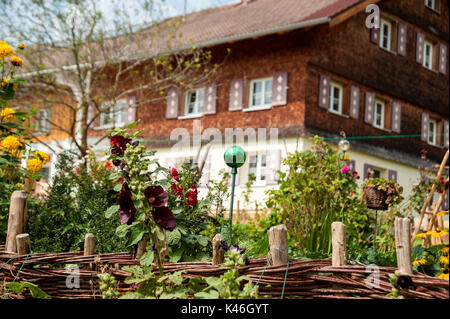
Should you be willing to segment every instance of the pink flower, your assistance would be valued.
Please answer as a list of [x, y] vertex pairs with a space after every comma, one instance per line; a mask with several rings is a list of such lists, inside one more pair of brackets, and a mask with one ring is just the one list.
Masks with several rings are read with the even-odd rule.
[[341, 168], [341, 172], [345, 174], [349, 172], [350, 168], [349, 166], [344, 166]]

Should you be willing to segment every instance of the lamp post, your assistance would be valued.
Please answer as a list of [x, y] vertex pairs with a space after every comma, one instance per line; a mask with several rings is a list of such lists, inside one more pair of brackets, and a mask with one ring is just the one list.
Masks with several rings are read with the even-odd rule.
[[235, 184], [235, 180], [238, 168], [242, 166], [245, 162], [246, 158], [246, 153], [241, 147], [237, 146], [231, 146], [225, 151], [224, 156], [224, 160], [227, 165], [233, 170], [231, 171], [232, 177], [231, 200], [230, 206], [229, 221], [230, 239], [232, 243], [232, 222], [233, 206], [234, 198]]

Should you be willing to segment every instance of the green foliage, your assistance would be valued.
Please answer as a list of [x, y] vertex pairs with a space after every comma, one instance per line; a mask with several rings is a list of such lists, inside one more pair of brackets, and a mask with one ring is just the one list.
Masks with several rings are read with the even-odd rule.
[[207, 186], [208, 192], [205, 200], [209, 202], [210, 204], [208, 208], [208, 215], [214, 216], [218, 218], [223, 218], [224, 214], [228, 209], [224, 204], [225, 200], [226, 202], [230, 196], [230, 190], [229, 183], [231, 174], [224, 169], [221, 169], [218, 174], [219, 178], [216, 180], [210, 180]]
[[258, 298], [258, 288], [250, 282], [248, 282], [243, 286], [244, 281], [248, 280], [248, 277], [239, 275], [239, 267], [244, 266], [245, 263], [241, 255], [237, 252], [231, 251], [227, 251], [225, 255], [225, 263], [223, 267], [221, 267], [229, 270], [218, 278], [214, 277], [209, 277], [205, 279], [209, 286], [207, 287], [195, 295], [196, 298], [206, 299], [212, 299], [216, 298], [225, 299], [239, 299]]
[[98, 275], [99, 281], [100, 279], [99, 287], [102, 293], [102, 298], [105, 299], [116, 299], [120, 297], [120, 294], [117, 289], [117, 282], [115, 278], [111, 275], [107, 273], [103, 273]]
[[33, 298], [42, 299], [51, 299], [51, 297], [43, 291], [36, 285], [28, 282], [8, 282], [10, 283], [5, 283], [3, 284], [4, 288], [8, 289], [8, 291], [4, 296], [4, 298], [8, 296], [8, 294], [13, 293], [20, 294], [24, 292], [25, 288], [29, 289], [30, 292]]
[[348, 248], [365, 243], [370, 229], [368, 225], [369, 216], [358, 195], [358, 190], [356, 179], [351, 171], [345, 173], [341, 170], [347, 165], [343, 154], [335, 151], [318, 137], [314, 137], [312, 149], [301, 152], [290, 153], [283, 162], [288, 168], [287, 172], [280, 172], [279, 189], [268, 191], [269, 199], [266, 205], [282, 218], [294, 240], [299, 244], [298, 248], [303, 253], [322, 253], [329, 254], [331, 250], [331, 222], [342, 221], [346, 226]]
[[114, 189], [114, 182], [110, 179], [111, 171], [102, 163], [97, 162], [93, 153], [89, 153], [86, 165], [76, 165], [72, 156], [63, 153], [59, 155], [56, 172], [47, 200], [37, 201], [29, 206], [28, 213], [27, 231], [30, 235], [32, 248], [36, 252], [58, 252], [79, 250], [83, 248], [84, 237], [86, 233], [94, 234], [96, 242], [96, 251], [101, 253], [126, 251], [126, 239], [117, 239], [114, 235], [116, 228], [120, 224], [118, 220], [106, 219], [105, 212], [109, 207], [117, 202], [118, 193]]
[[413, 247], [412, 252], [411, 259], [413, 263], [413, 270], [419, 272], [435, 277], [443, 274], [446, 268], [448, 274], [448, 244], [444, 244], [436, 245], [426, 248], [425, 248], [420, 244], [418, 244]]

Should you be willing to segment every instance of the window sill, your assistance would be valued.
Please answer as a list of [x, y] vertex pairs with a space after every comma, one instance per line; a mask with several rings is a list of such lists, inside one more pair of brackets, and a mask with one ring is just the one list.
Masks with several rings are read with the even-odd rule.
[[108, 130], [116, 128], [121, 128], [126, 124], [122, 123], [118, 125], [113, 126], [115, 125], [100, 126], [96, 127], [92, 128], [95, 130]]
[[203, 116], [203, 113], [197, 113], [199, 114], [194, 114], [179, 116], [178, 119], [181, 120], [190, 119], [199, 118]]
[[422, 64], [422, 67], [426, 70], [436, 74], [439, 74], [439, 71], [435, 70], [431, 68], [429, 68], [425, 66]]
[[243, 112], [260, 111], [266, 110], [270, 110], [272, 108], [271, 104], [270, 106], [258, 107], [247, 108], [243, 109]]
[[441, 14], [440, 11], [430, 7], [426, 5], [425, 6], [426, 8], [436, 14], [440, 15]]
[[373, 127], [379, 130], [384, 131], [390, 133], [394, 132], [393, 131], [389, 129], [384, 128], [373, 125], [372, 125]]
[[393, 51], [389, 49], [387, 49], [383, 47], [382, 48], [379, 44], [379, 48], [384, 51], [390, 53], [394, 55], [397, 55], [397, 52]]
[[328, 112], [332, 114], [346, 118], [350, 118], [350, 116], [345, 114], [340, 113], [332, 111], [333, 110], [328, 109]]

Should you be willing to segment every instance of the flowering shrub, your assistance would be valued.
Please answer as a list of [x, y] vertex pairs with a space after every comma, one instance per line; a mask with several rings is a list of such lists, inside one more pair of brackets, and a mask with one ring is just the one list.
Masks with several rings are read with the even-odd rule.
[[369, 178], [364, 181], [364, 186], [374, 188], [378, 190], [386, 192], [387, 196], [386, 203], [389, 206], [394, 206], [399, 204], [404, 199], [401, 195], [403, 191], [403, 187], [398, 184], [394, 181], [388, 181], [381, 177], [375, 178], [371, 177], [373, 172], [369, 173]]
[[349, 158], [344, 158], [344, 154], [335, 151], [318, 137], [314, 137], [312, 149], [301, 152], [290, 153], [282, 163], [288, 167], [288, 172], [280, 172], [279, 189], [268, 191], [269, 198], [267, 206], [280, 215], [290, 234], [297, 243], [299, 249], [304, 253], [313, 253], [318, 252], [331, 253], [331, 222], [340, 221], [346, 225], [349, 247], [367, 244], [366, 240], [369, 232], [368, 217], [367, 211], [361, 202], [358, 192], [357, 180], [358, 176], [357, 172], [350, 171], [348, 163]]
[[[16, 78], [15, 74], [18, 68], [22, 67], [23, 63], [19, 56], [14, 55], [15, 51], [9, 44], [4, 41], [0, 41], [0, 237], [4, 237], [6, 229], [6, 220], [8, 215], [9, 203], [11, 194], [16, 190], [22, 189], [26, 184], [32, 185], [33, 181], [41, 179], [39, 173], [47, 160], [48, 162], [48, 156], [42, 152], [38, 153], [27, 149], [26, 146], [31, 141], [28, 123], [29, 114], [16, 110], [8, 106], [9, 101], [13, 99], [19, 84], [24, 81]], [[21, 161], [27, 157], [31, 159], [27, 162], [27, 169], [21, 168]], [[22, 50], [26, 47], [19, 44], [18, 51]]]

